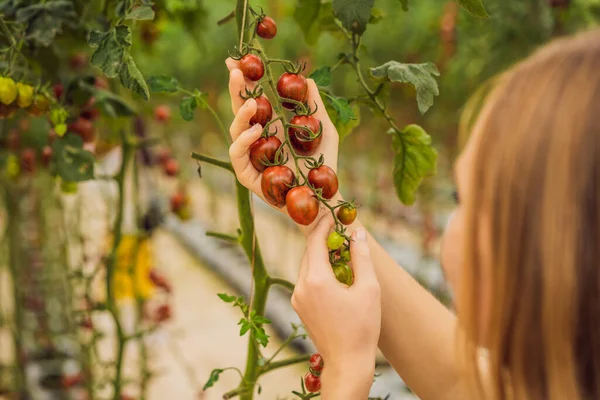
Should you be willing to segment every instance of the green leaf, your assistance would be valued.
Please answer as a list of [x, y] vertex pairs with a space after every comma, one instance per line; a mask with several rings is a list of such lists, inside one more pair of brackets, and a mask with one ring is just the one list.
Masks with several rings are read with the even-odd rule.
[[192, 121], [194, 117], [194, 112], [198, 105], [197, 102], [197, 98], [194, 96], [189, 96], [183, 98], [180, 104], [180, 113], [182, 118], [186, 121]]
[[88, 45], [93, 48], [95, 48], [99, 47], [102, 42], [110, 32], [103, 32], [96, 30], [91, 30], [88, 34]]
[[337, 114], [337, 119], [343, 124], [347, 124], [352, 120], [356, 119], [352, 108], [349, 103], [347, 99], [343, 98], [330, 96], [328, 95], [327, 97]]
[[412, 205], [415, 201], [416, 192], [421, 184], [424, 178], [428, 177], [435, 174], [437, 161], [437, 151], [431, 146], [431, 138], [422, 127], [413, 124], [407, 126], [399, 133], [393, 130], [388, 131], [392, 136], [392, 146], [395, 153], [393, 173], [394, 187], [399, 198], [405, 205]]
[[433, 63], [415, 64], [406, 64], [395, 61], [390, 61], [380, 66], [370, 69], [371, 75], [375, 78], [388, 80], [394, 82], [410, 83], [416, 88], [417, 94], [417, 101], [420, 112], [424, 114], [433, 104], [435, 96], [439, 95], [439, 90], [437, 82], [434, 77], [440, 75], [439, 71]]
[[257, 327], [254, 332], [256, 341], [265, 348], [267, 346], [269, 341], [269, 337], [270, 337], [262, 327]]
[[246, 319], [243, 319], [239, 321], [238, 325], [241, 325], [239, 335], [242, 336], [249, 331], [252, 326]]
[[373, 8], [371, 14], [369, 21], [370, 24], [376, 24], [380, 22], [384, 18], [384, 14], [381, 10], [377, 8]]
[[321, 5], [321, 0], [297, 0], [296, 7], [294, 14], [294, 18], [300, 27], [304, 34], [305, 38], [308, 38], [311, 33], [313, 27], [318, 18]]
[[65, 26], [69, 28], [76, 29], [79, 23], [72, 1], [66, 0], [57, 0], [45, 2], [34, 2], [38, 4], [27, 5], [19, 5], [20, 7], [16, 13], [16, 22], [21, 23], [25, 25], [25, 38], [43, 47], [49, 47], [53, 42], [55, 37], [63, 32]]
[[457, 3], [467, 11], [474, 16], [480, 18], [489, 18], [489, 15], [485, 9], [482, 0], [457, 0]]
[[149, 100], [149, 89], [143, 76], [137, 67], [133, 59], [129, 53], [125, 53], [119, 72], [120, 80], [123, 86], [142, 96], [145, 100]]
[[122, 24], [121, 25], [117, 25], [114, 29], [117, 42], [124, 47], [130, 47], [132, 44], [132, 39], [131, 32], [129, 26]]
[[357, 102], [353, 102], [350, 107], [355, 118], [346, 123], [342, 122], [339, 117], [337, 112], [330, 101], [325, 101], [326, 108], [337, 131], [341, 142], [350, 134], [351, 134], [354, 129], [360, 125], [360, 107]]
[[324, 66], [314, 71], [309, 77], [314, 80], [317, 86], [322, 87], [326, 87], [330, 85], [332, 81], [332, 77], [331, 68], [328, 66]]
[[256, 324], [270, 324], [271, 322], [271, 320], [263, 316], [259, 315], [254, 315], [252, 319], [252, 321]]
[[121, 40], [117, 39], [115, 27], [103, 35], [103, 37], [98, 44], [99, 36], [98, 34], [90, 35], [87, 42], [98, 47], [91, 57], [91, 64], [101, 69], [107, 77], [112, 78], [116, 77], [120, 68], [124, 54], [124, 47]]
[[335, 16], [341, 21], [344, 28], [349, 31], [361, 35], [363, 34], [371, 17], [371, 11], [374, 4], [374, 0], [333, 0], [333, 11]]
[[409, 9], [409, 0], [400, 0], [402, 7], [404, 11], [408, 11]]
[[109, 91], [103, 90], [95, 90], [94, 95], [96, 102], [103, 110], [106, 114], [113, 118], [124, 117], [129, 117], [137, 114], [135, 110], [124, 99], [117, 95]]
[[147, 83], [149, 87], [150, 92], [155, 93], [173, 93], [178, 91], [179, 84], [176, 78], [170, 76], [164, 75], [158, 76], [152, 76], [147, 79]]
[[221, 373], [224, 372], [224, 369], [216, 369], [212, 370], [209, 378], [205, 385], [204, 384], [203, 390], [206, 390], [214, 385], [218, 380]]
[[236, 296], [230, 295], [224, 294], [226, 293], [217, 294], [219, 295], [217, 296], [223, 301], [227, 303], [231, 303], [235, 301], [236, 300]]
[[133, 9], [130, 13], [126, 15], [125, 20], [139, 20], [141, 21], [146, 20], [153, 20], [155, 17], [155, 13], [153, 9], [149, 6], [138, 6]]
[[74, 134], [69, 134], [55, 140], [52, 147], [53, 153], [53, 159], [56, 160], [56, 172], [63, 180], [71, 182], [78, 182], [93, 179], [94, 175], [94, 165], [95, 159], [92, 153], [83, 149], [83, 142], [82, 138]]
[[208, 93], [202, 92], [198, 91], [200, 90], [195, 89], [194, 92], [194, 97], [196, 98], [196, 102], [197, 106], [201, 108], [202, 110], [206, 110], [208, 107]]

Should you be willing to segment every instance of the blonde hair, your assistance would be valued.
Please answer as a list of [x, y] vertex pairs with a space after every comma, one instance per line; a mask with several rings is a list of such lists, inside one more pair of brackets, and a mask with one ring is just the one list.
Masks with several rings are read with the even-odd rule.
[[[501, 77], [480, 120], [471, 186], [472, 193], [465, 203], [467, 219], [464, 280], [458, 303], [469, 372], [472, 379], [473, 399], [529, 399], [570, 400], [600, 398], [600, 31], [595, 31], [554, 41]], [[482, 287], [490, 287], [489, 322], [483, 338], [479, 326]], [[483, 377], [477, 362], [477, 345], [484, 343], [489, 355], [488, 375]], [[482, 237], [490, 251], [484, 259], [480, 251]], [[487, 277], [488, 286], [480, 284]]]

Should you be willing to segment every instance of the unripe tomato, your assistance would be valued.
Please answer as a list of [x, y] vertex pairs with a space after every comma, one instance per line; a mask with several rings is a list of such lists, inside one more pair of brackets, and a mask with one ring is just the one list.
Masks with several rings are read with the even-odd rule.
[[21, 108], [26, 108], [32, 105], [33, 102], [34, 88], [31, 86], [20, 82], [16, 84], [17, 92], [18, 93], [16, 103]]
[[317, 218], [319, 211], [319, 203], [312, 190], [306, 186], [299, 186], [291, 189], [286, 196], [286, 202], [287, 210], [291, 218], [298, 224], [306, 226], [311, 224]]
[[[295, 74], [287, 72], [280, 76], [277, 85], [278, 95], [285, 99], [291, 99], [303, 103], [307, 102], [308, 96], [308, 87], [306, 78], [301, 74]], [[293, 103], [287, 102], [283, 102], [283, 106], [288, 109], [292, 110], [297, 106]]]
[[340, 251], [340, 259], [345, 262], [350, 262], [351, 260], [351, 254], [349, 249], [345, 248]]
[[35, 171], [36, 157], [36, 153], [34, 149], [30, 148], [25, 148], [21, 153], [21, 164], [22, 170], [26, 171], [31, 173]]
[[6, 105], [12, 104], [16, 99], [18, 94], [16, 85], [13, 79], [9, 77], [0, 77], [0, 102]]
[[279, 138], [275, 136], [271, 136], [267, 138], [262, 137], [256, 140], [249, 148], [249, 155], [251, 163], [257, 171], [262, 172], [268, 167], [260, 161], [267, 161], [273, 163], [275, 159], [276, 152], [282, 144]]
[[[319, 146], [321, 143], [323, 135], [321, 134], [318, 136], [313, 138], [307, 130], [290, 126], [288, 129], [289, 138], [292, 145], [297, 153], [304, 156], [311, 156], [317, 151]], [[314, 134], [319, 133], [320, 128], [320, 124], [318, 120], [312, 116], [303, 116], [297, 115], [292, 118], [290, 122], [292, 124], [302, 126], [308, 128]]]
[[276, 207], [281, 208], [286, 205], [286, 197], [295, 181], [295, 176], [291, 169], [286, 166], [273, 166], [267, 168], [263, 173], [261, 183], [262, 192], [267, 202]]
[[309, 366], [310, 370], [314, 375], [319, 376], [322, 371], [323, 371], [324, 363], [322, 358], [320, 354], [316, 353], [312, 355], [311, 356], [309, 360]]
[[332, 265], [333, 271], [338, 281], [350, 287], [353, 283], [354, 275], [353, 277], [353, 272], [349, 265], [343, 262], [338, 262]]
[[158, 105], [154, 110], [154, 114], [156, 121], [160, 122], [161, 123], [166, 123], [170, 121], [171, 117], [171, 110], [169, 106], [167, 105]]
[[327, 241], [327, 245], [330, 250], [336, 250], [340, 249], [343, 245], [345, 241], [345, 239], [342, 235], [335, 231], [329, 235]]
[[345, 225], [349, 225], [353, 223], [356, 219], [357, 215], [357, 210], [355, 207], [351, 207], [346, 205], [341, 207], [340, 207], [337, 212], [337, 216], [340, 222]]
[[58, 83], [53, 86], [53, 91], [56, 99], [59, 100], [60, 100], [64, 92], [64, 86], [62, 83]]
[[183, 221], [187, 221], [191, 219], [192, 217], [192, 210], [188, 203], [175, 212], [179, 219]]
[[179, 172], [180, 168], [179, 169], [179, 164], [177, 160], [173, 158], [169, 158], [163, 165], [163, 169], [164, 171], [167, 176], [172, 177], [176, 176]]
[[316, 189], [322, 189], [322, 195], [325, 199], [329, 199], [333, 198], [338, 191], [339, 184], [337, 176], [333, 170], [329, 167], [325, 165], [310, 170], [308, 176], [308, 180], [311, 185]]
[[255, 99], [257, 104], [257, 111], [254, 116], [250, 120], [250, 125], [252, 126], [256, 124], [260, 124], [263, 128], [269, 121], [271, 121], [273, 113], [272, 106], [270, 102], [264, 95]]
[[78, 188], [78, 183], [76, 182], [62, 181], [61, 184], [61, 191], [65, 194], [73, 194], [77, 192]]
[[256, 32], [258, 36], [264, 39], [272, 39], [276, 36], [277, 32], [277, 27], [275, 21], [270, 17], [266, 16], [261, 19], [257, 25]]
[[28, 113], [35, 116], [41, 116], [45, 114], [49, 109], [50, 105], [49, 101], [45, 95], [41, 94], [36, 94], [34, 97], [33, 103], [27, 110]]
[[264, 75], [264, 65], [261, 59], [257, 55], [251, 54], [247, 54], [240, 59], [240, 68], [246, 78], [252, 81], [257, 81], [261, 79]]
[[320, 391], [321, 389], [321, 383], [320, 378], [316, 376], [309, 372], [305, 375], [304, 379], [304, 383], [307, 391], [311, 393], [315, 393]]
[[68, 125], [68, 131], [76, 134], [80, 136], [85, 143], [89, 143], [95, 141], [95, 130], [92, 122], [86, 118], [80, 117]]

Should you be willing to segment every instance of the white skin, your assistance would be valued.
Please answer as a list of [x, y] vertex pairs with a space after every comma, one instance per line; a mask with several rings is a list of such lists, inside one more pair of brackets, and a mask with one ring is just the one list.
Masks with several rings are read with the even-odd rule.
[[[336, 280], [329, 263], [326, 239], [333, 227], [333, 218], [323, 209], [313, 226], [300, 227], [307, 238], [307, 246], [303, 256], [298, 280], [292, 299], [292, 304], [325, 362], [325, 366], [322, 376], [322, 398], [326, 400], [345, 399], [367, 399], [373, 380], [376, 351], [378, 346], [395, 369], [422, 400], [438, 400], [464, 398], [459, 388], [459, 377], [455, 347], [456, 320], [452, 314], [402, 269], [368, 233], [358, 220], [349, 228], [352, 233], [351, 254], [355, 281], [351, 287], [347, 287]], [[245, 80], [236, 60], [228, 59], [226, 63], [230, 71], [230, 93], [235, 117], [230, 130], [233, 141], [230, 152], [233, 167], [240, 182], [262, 198], [260, 183], [261, 174], [251, 166], [248, 153], [249, 147], [261, 134], [261, 127], [250, 127], [249, 121], [256, 111], [256, 102], [252, 100], [244, 101], [239, 95], [246, 87], [253, 88], [253, 83]], [[318, 153], [324, 153], [326, 164], [336, 170], [339, 136], [324, 108], [316, 84], [309, 79], [309, 104], [316, 104], [320, 107], [315, 117], [323, 123], [323, 139]], [[448, 227], [449, 233], [444, 241], [443, 262], [451, 284], [457, 282], [461, 257], [458, 249], [462, 248], [464, 219], [460, 205]], [[472, 156], [461, 157], [457, 170], [459, 185], [466, 186]], [[468, 187], [459, 190], [462, 198], [468, 195]], [[283, 130], [277, 123], [280, 136]], [[338, 194], [333, 201], [343, 198]]]

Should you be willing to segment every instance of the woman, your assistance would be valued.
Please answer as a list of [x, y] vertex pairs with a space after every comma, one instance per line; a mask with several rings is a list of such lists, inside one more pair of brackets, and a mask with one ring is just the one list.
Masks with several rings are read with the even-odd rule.
[[[457, 319], [403, 270], [357, 222], [351, 246], [355, 283], [350, 289], [336, 281], [329, 265], [325, 241], [332, 227], [331, 218], [323, 217], [314, 228], [306, 229], [307, 245], [292, 302], [325, 362], [321, 391], [324, 399], [366, 399], [373, 379], [374, 362], [377, 346], [420, 399], [600, 399], [600, 30], [553, 42], [503, 75], [480, 115], [470, 139], [455, 167], [459, 203], [448, 225], [442, 249], [442, 264], [456, 298]], [[253, 99], [245, 102], [237, 95], [246, 84], [234, 60], [228, 60], [233, 108], [236, 115], [231, 130], [234, 141], [231, 150], [232, 163], [241, 182], [260, 196], [259, 175], [248, 162], [248, 146], [260, 135], [261, 127], [249, 127], [248, 122], [257, 107]], [[325, 127], [322, 151], [331, 167], [336, 165], [337, 135], [323, 108], [315, 83], [310, 81], [310, 101], [316, 101]]]

